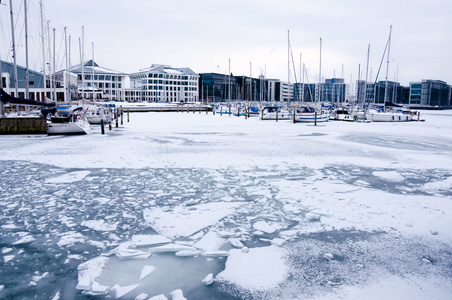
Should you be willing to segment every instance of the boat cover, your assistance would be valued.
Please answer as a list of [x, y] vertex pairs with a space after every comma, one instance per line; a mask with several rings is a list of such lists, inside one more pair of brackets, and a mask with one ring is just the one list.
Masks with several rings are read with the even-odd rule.
[[2, 89], [0, 87], [1, 96], [1, 100], [3, 103], [7, 103], [21, 105], [38, 106], [51, 107], [55, 106], [55, 102], [50, 103], [32, 100], [25, 99], [19, 98], [14, 97], [8, 94]]

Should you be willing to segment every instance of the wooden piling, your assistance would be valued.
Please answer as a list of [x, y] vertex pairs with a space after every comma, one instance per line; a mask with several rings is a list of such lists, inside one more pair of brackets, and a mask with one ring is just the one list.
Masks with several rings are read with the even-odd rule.
[[101, 119], [101, 133], [102, 135], [105, 134], [104, 121], [105, 120]]
[[127, 122], [129, 122], [129, 109], [127, 109]]
[[314, 121], [316, 121], [314, 123], [316, 127], [317, 125], [317, 111], [315, 111], [315, 117]]

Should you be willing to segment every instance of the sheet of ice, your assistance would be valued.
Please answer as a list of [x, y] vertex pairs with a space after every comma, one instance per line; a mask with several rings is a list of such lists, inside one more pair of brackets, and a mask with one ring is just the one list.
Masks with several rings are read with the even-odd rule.
[[171, 240], [163, 236], [159, 235], [136, 235], [132, 236], [132, 242], [135, 246], [139, 247], [150, 246], [161, 244], [163, 244], [171, 242]]
[[265, 290], [274, 288], [288, 277], [288, 268], [283, 257], [284, 257], [284, 251], [276, 246], [268, 246], [270, 247], [252, 248], [247, 254], [237, 249], [231, 250], [227, 261], [225, 270], [216, 276], [216, 281], [224, 281], [235, 284], [245, 289], [256, 290]]
[[394, 182], [402, 182], [404, 181], [404, 177], [397, 172], [395, 171], [377, 171], [373, 172], [374, 175], [383, 179]]
[[83, 180], [84, 178], [90, 174], [90, 171], [76, 171], [72, 172], [55, 177], [49, 178], [45, 180], [45, 183], [72, 183], [74, 182]]
[[214, 224], [226, 216], [230, 214], [243, 203], [239, 202], [213, 202], [186, 207], [181, 205], [169, 210], [161, 208], [145, 209], [143, 211], [144, 219], [160, 234], [170, 238], [182, 236], [189, 236], [202, 229]]
[[115, 231], [117, 227], [117, 223], [113, 223], [111, 224], [104, 221], [106, 220], [86, 220], [88, 221], [84, 221], [80, 224], [82, 225], [97, 231], [105, 231], [103, 232]]
[[266, 233], [272, 233], [276, 231], [276, 228], [270, 225], [266, 222], [261, 220], [253, 224], [253, 226], [256, 230], [265, 232]]

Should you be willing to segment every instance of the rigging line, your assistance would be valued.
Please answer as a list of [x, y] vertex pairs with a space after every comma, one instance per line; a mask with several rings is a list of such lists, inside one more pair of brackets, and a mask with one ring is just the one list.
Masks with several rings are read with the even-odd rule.
[[61, 53], [63, 45], [64, 39], [64, 30], [62, 33], [62, 36], [60, 40], [60, 44], [58, 52], [58, 56], [61, 61], [61, 63], [59, 65], [59, 70], [62, 70], [63, 68], [63, 64], [65, 59], [64, 54], [62, 57]]
[[297, 83], [297, 79], [295, 66], [293, 56], [292, 47], [290, 41], [289, 42], [289, 47], [291, 55], [293, 68], [295, 83], [296, 85]]
[[379, 67], [376, 77], [374, 84], [376, 84], [378, 79], [382, 64], [384, 60], [385, 54], [388, 47], [389, 42], [389, 38], [388, 40], [385, 47], [384, 53], [383, 53], [381, 61]]

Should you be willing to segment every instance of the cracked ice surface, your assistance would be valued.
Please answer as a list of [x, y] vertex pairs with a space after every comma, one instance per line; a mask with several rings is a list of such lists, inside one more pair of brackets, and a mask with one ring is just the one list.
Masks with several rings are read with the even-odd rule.
[[131, 122], [102, 136], [96, 127], [92, 135], [73, 137], [22, 136], [0, 136], [0, 298], [85, 299], [99, 298], [144, 299], [155, 297], [162, 299], [293, 299], [299, 297], [310, 299], [379, 299], [397, 291], [402, 299], [451, 299], [452, 191], [452, 116], [445, 112], [426, 112], [426, 121], [394, 124], [331, 122], [318, 126], [199, 114], [155, 113], [131, 114]]

